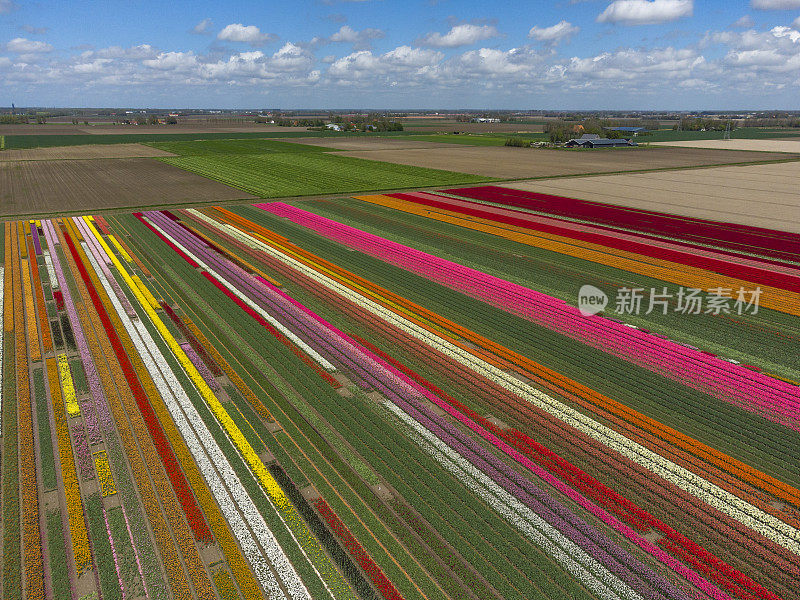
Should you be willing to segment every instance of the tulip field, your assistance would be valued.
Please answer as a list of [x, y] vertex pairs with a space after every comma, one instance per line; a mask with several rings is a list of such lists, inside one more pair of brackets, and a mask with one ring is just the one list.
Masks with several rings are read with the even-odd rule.
[[[424, 192], [10, 221], [2, 224], [0, 376], [2, 529], [1, 599], [109, 600], [412, 599], [791, 600], [800, 594], [800, 236], [491, 186]], [[578, 309], [583, 284], [611, 297], [616, 289], [661, 290], [661, 303], [627, 308], [613, 299], [592, 315]], [[700, 289], [704, 310], [690, 312], [679, 289]]]

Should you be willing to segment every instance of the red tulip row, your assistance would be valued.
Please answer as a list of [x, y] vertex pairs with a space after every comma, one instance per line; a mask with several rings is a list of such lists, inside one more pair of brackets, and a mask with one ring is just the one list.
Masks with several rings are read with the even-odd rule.
[[174, 489], [196, 539], [209, 542], [213, 539], [210, 529], [179, 464], [172, 448], [138, 378], [135, 370], [112, 324], [99, 296], [68, 232], [64, 231], [65, 240], [88, 291], [103, 326], [122, 369], [124, 376], [133, 395]]
[[350, 554], [355, 558], [359, 565], [370, 578], [383, 597], [387, 600], [403, 600], [403, 597], [383, 572], [323, 498], [320, 498], [314, 502], [314, 506], [333, 532], [341, 541]]
[[454, 195], [530, 209], [567, 218], [587, 220], [606, 225], [622, 227], [648, 233], [671, 236], [696, 242], [740, 250], [750, 253], [754, 252], [793, 261], [800, 252], [800, 235], [756, 227], [675, 215], [640, 209], [494, 186], [441, 190]]

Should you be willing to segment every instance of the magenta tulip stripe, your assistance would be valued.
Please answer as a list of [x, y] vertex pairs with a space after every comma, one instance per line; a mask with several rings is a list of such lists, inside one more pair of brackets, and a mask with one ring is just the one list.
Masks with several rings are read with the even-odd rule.
[[[552, 292], [552, 281], [583, 268], [587, 282], [640, 275], [630, 264], [639, 250], [652, 278], [690, 256], [740, 269], [786, 293], [797, 268], [783, 256], [793, 242], [750, 230], [739, 244], [725, 224], [690, 223], [691, 240], [678, 238], [673, 220], [657, 215], [626, 215], [565, 201], [563, 216], [514, 195], [476, 189], [464, 192], [471, 200], [427, 193], [136, 212], [12, 222], [2, 228], [0, 375], [2, 426], [2, 553], [0, 587], [3, 598], [319, 600], [553, 600], [791, 600], [800, 586], [800, 401], [789, 349], [800, 343], [800, 330], [773, 308], [739, 318], [750, 339], [768, 339], [779, 322], [786, 356], [764, 358], [776, 374], [700, 351], [711, 326], [697, 328], [697, 346], [671, 341], [668, 327], [641, 329], [599, 313], [588, 317]], [[535, 259], [545, 266], [547, 282], [512, 274]], [[669, 235], [652, 232], [645, 219], [661, 220]], [[553, 257], [568, 246], [578, 253], [563, 264]]]
[[578, 309], [564, 302], [521, 286], [350, 227], [282, 203], [257, 205], [279, 216], [288, 218], [334, 240], [500, 307], [535, 322], [661, 374], [667, 374], [700, 390], [712, 392], [718, 397], [800, 431], [800, 391], [797, 386], [740, 367], [604, 318], [583, 316]]

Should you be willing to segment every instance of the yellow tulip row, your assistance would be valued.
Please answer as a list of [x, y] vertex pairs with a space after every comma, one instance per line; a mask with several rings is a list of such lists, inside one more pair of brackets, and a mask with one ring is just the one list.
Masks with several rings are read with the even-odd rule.
[[161, 307], [158, 301], [151, 292], [138, 275], [133, 275], [131, 278], [135, 284], [141, 294], [147, 302], [154, 310], [158, 310]]
[[110, 467], [106, 451], [104, 450], [93, 453], [96, 472], [98, 477], [102, 497], [106, 497], [117, 493], [112, 473]]
[[57, 440], [60, 460], [62, 477], [66, 499], [68, 519], [72, 542], [72, 547], [76, 570], [79, 575], [92, 567], [92, 560], [78, 480], [61, 391], [59, 373], [54, 358], [46, 358], [46, 364]]
[[[18, 419], [18, 427], [22, 521], [22, 535], [26, 598], [44, 599], [44, 587], [42, 553], [42, 543], [39, 526], [39, 502], [37, 489], [32, 410], [30, 398], [30, 383], [28, 367], [28, 344], [32, 350], [35, 346], [40, 359], [37, 321], [32, 299], [31, 282], [28, 260], [19, 260], [13, 253], [13, 288], [16, 372], [16, 384]], [[26, 345], [25, 334], [25, 326], [27, 320], [28, 332], [30, 337], [32, 323], [34, 332]], [[20, 248], [25, 246], [24, 228], [17, 241]], [[25, 300], [25, 310], [23, 310], [22, 295]], [[22, 282], [18, 276], [21, 271]]]
[[66, 405], [67, 413], [72, 417], [80, 415], [80, 408], [77, 399], [75, 388], [66, 354], [61, 353], [57, 357], [59, 373], [64, 400]]
[[[130, 255], [127, 251], [117, 239], [115, 235], [107, 235], [108, 239], [110, 239], [112, 243], [117, 249], [117, 250], [129, 264], [133, 263], [132, 257]], [[94, 223], [93, 219], [91, 223]]]
[[[259, 600], [264, 596], [247, 562], [244, 558], [238, 544], [188, 449], [155, 385], [140, 360], [128, 337], [122, 336], [123, 344], [131, 359], [159, 420], [193, 491], [202, 507], [216, 541], [223, 552], [245, 600]], [[107, 309], [117, 331], [121, 333], [126, 330], [111, 306], [107, 305]], [[143, 306], [152, 308], [150, 304], [137, 295], [138, 287], [134, 288], [128, 283], [131, 290]], [[90, 229], [103, 246], [104, 241], [97, 231], [90, 225]], [[117, 260], [108, 246], [104, 244], [104, 250], [112, 257], [112, 261]], [[118, 260], [116, 265], [119, 271], [122, 265]]]
[[[115, 422], [130, 418], [134, 425], [158, 494], [144, 503], [149, 517], [158, 509], [158, 497], [162, 501], [166, 516], [186, 565], [186, 570], [199, 598], [213, 599], [210, 580], [200, 560], [198, 551], [182, 511], [179, 506], [140, 412], [128, 386], [120, 385], [118, 389], [126, 406], [121, 413], [114, 411]], [[101, 299], [115, 330], [119, 335], [151, 402], [157, 391], [148, 389], [149, 378], [124, 329], [96, 274], [91, 270], [91, 263], [81, 247], [76, 245], [77, 256], [86, 267], [93, 285]], [[162, 543], [162, 560], [175, 600], [193, 598], [180, 556], [171, 543]], [[114, 381], [125, 381], [125, 376], [106, 336], [100, 336], [106, 343], [106, 350]], [[70, 219], [65, 219], [62, 224], [73, 239], [77, 238], [79, 231]], [[151, 523], [157, 538], [161, 532], [155, 524], [160, 522], [168, 540], [168, 528], [163, 526], [163, 518]], [[87, 307], [91, 301], [86, 295], [85, 300]], [[103, 328], [98, 319], [99, 331]], [[76, 276], [81, 277], [74, 268]]]
[[149, 305], [121, 263], [113, 254], [98, 234], [93, 232], [111, 258], [113, 263], [181, 365], [252, 471], [272, 501], [281, 517], [292, 531], [301, 546], [321, 572], [323, 578], [327, 581], [341, 579], [341, 575], [336, 569], [322, 549], [316, 537], [311, 533], [293, 505], [221, 403], [155, 311]]

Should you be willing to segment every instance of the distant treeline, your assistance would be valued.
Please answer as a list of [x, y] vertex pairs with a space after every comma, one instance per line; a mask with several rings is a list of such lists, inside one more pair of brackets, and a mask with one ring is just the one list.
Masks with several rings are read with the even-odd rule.
[[[622, 126], [619, 121], [615, 120], [599, 119], [590, 118], [577, 122], [552, 122], [545, 125], [544, 130], [552, 143], [567, 141], [585, 134], [597, 134], [604, 138], [615, 139], [626, 137], [626, 133], [609, 129], [610, 128]], [[637, 123], [635, 126], [647, 127], [648, 126]], [[638, 135], [645, 135], [641, 133]]]

